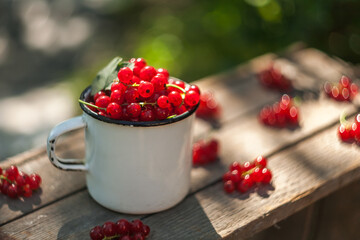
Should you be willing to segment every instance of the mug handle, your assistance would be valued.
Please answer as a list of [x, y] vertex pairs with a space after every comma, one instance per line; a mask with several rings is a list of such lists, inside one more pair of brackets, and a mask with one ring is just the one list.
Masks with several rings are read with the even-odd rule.
[[64, 159], [60, 158], [55, 155], [56, 142], [58, 137], [63, 134], [70, 131], [86, 127], [87, 126], [82, 116], [78, 116], [65, 121], [59, 124], [52, 129], [48, 137], [47, 142], [47, 151], [49, 159], [54, 166], [58, 168], [63, 170], [82, 171], [87, 171], [88, 169], [87, 167], [81, 159]]

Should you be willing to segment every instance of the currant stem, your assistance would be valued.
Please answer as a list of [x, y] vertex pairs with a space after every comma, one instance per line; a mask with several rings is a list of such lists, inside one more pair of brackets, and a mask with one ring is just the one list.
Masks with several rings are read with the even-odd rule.
[[109, 240], [114, 239], [119, 237], [121, 236], [117, 234], [117, 235], [112, 236], [108, 237], [105, 236], [103, 239], [104, 240]]
[[340, 116], [340, 120], [339, 118], [340, 123], [344, 125], [348, 125], [348, 121], [346, 119], [346, 115], [345, 111], [343, 111]]
[[255, 166], [247, 171], [242, 173], [242, 177], [243, 177], [249, 174], [253, 173], [256, 167], [259, 167], [259, 165], [255, 165]]
[[79, 99], [78, 101], [83, 104], [90, 106], [97, 109], [106, 110], [106, 108], [102, 108], [87, 102], [83, 101]]
[[180, 90], [184, 93], [186, 93], [185, 89], [182, 88], [176, 85], [172, 84], [166, 84], [166, 87], [172, 87], [176, 88]]
[[11, 184], [14, 183], [6, 177], [7, 176], [1, 175], [0, 174], [0, 179], [4, 179], [5, 180]]

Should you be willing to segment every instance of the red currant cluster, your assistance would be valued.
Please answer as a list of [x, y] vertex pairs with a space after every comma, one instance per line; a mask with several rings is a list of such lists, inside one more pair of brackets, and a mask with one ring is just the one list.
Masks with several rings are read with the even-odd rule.
[[239, 192], [244, 193], [250, 189], [255, 183], [262, 183], [267, 184], [271, 182], [272, 176], [270, 170], [266, 168], [267, 163], [267, 159], [263, 156], [259, 156], [252, 162], [246, 162], [243, 164], [236, 162], [232, 163], [229, 167], [229, 171], [223, 175], [223, 181], [224, 185], [223, 185], [225, 192], [230, 193], [234, 192], [236, 188]]
[[291, 90], [292, 86], [291, 81], [289, 80], [276, 68], [272, 64], [269, 68], [259, 73], [258, 76], [260, 83], [267, 88], [276, 89], [280, 91], [286, 91], [284, 92]]
[[150, 233], [150, 229], [149, 226], [145, 225], [141, 220], [137, 219], [130, 222], [125, 219], [120, 219], [115, 223], [110, 221], [106, 222], [101, 226], [96, 226], [90, 230], [90, 236], [92, 240], [107, 240], [111, 239], [128, 240], [143, 240], [147, 238]]
[[217, 159], [219, 148], [219, 144], [217, 140], [216, 139], [212, 139], [208, 141], [201, 140], [197, 142], [193, 145], [193, 165], [203, 165], [208, 163], [213, 162]]
[[200, 95], [200, 103], [199, 107], [196, 112], [196, 116], [203, 119], [215, 119], [219, 118], [221, 111], [221, 109], [218, 103], [214, 97], [214, 94], [211, 92], [205, 92]]
[[360, 114], [357, 114], [356, 118], [355, 116], [355, 122], [351, 123], [345, 122], [346, 123], [341, 123], [338, 129], [338, 134], [341, 140], [345, 142], [354, 142], [360, 143]]
[[324, 90], [328, 97], [329, 97], [338, 101], [351, 101], [354, 99], [357, 94], [358, 90], [358, 86], [354, 83], [352, 83], [351, 79], [345, 76], [342, 76], [338, 84], [333, 84], [327, 81], [324, 85]]
[[31, 197], [33, 190], [39, 189], [41, 182], [41, 178], [38, 174], [34, 174], [28, 175], [23, 172], [18, 170], [17, 166], [10, 166], [9, 168], [3, 171], [0, 167], [0, 189], [3, 194], [8, 196], [12, 198], [21, 197], [21, 196], [26, 197]]
[[298, 108], [294, 105], [294, 101], [288, 95], [284, 94], [279, 102], [274, 103], [272, 106], [267, 106], [263, 108], [260, 112], [259, 117], [260, 122], [261, 122], [266, 125], [276, 127], [281, 127], [294, 126], [298, 125], [299, 113], [299, 112]]
[[186, 85], [183, 81], [170, 78], [167, 70], [162, 68], [156, 69], [151, 66], [147, 66], [145, 60], [141, 58], [132, 58], [129, 63], [135, 64], [133, 70], [129, 67], [123, 67], [118, 72], [117, 77], [111, 85], [110, 90], [102, 90], [89, 98], [86, 102], [80, 101], [85, 104], [93, 111], [99, 114], [113, 119], [137, 122], [140, 121], [150, 121], [161, 120], [183, 114], [197, 105], [200, 98], [200, 89], [195, 85]]

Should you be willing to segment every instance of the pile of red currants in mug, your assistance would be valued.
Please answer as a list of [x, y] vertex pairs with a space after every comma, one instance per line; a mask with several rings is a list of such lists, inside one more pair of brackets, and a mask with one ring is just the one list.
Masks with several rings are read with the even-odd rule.
[[200, 100], [200, 89], [195, 85], [190, 85], [178, 79], [171, 78], [167, 70], [162, 68], [156, 69], [152, 66], [147, 65], [146, 61], [142, 58], [133, 58], [128, 62], [134, 67], [124, 67], [119, 70], [116, 78], [112, 83], [108, 90], [101, 90], [86, 100], [86, 102], [80, 101], [93, 111], [98, 114], [112, 119], [136, 122], [154, 121], [172, 118], [190, 111], [197, 106]]
[[0, 167], [0, 190], [2, 194], [6, 195], [11, 198], [24, 197], [28, 198], [32, 196], [33, 192], [34, 191], [39, 188], [42, 180], [38, 174], [33, 174], [29, 175], [21, 171], [19, 171], [17, 167], [12, 165], [8, 168], [4, 170]]

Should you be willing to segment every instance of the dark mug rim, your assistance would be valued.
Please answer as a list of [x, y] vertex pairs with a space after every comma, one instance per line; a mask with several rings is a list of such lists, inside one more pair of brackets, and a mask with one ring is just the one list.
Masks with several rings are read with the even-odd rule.
[[[163, 120], [151, 121], [141, 122], [137, 122], [121, 120], [112, 119], [104, 116], [99, 115], [87, 107], [83, 103], [79, 103], [81, 108], [83, 112], [96, 119], [104, 122], [114, 124], [126, 126], [142, 127], [146, 127], [159, 126], [171, 124], [185, 119], [192, 115], [196, 111], [199, 106], [200, 102], [195, 106], [191, 109], [191, 110], [184, 113], [173, 118], [171, 118]], [[88, 94], [90, 94], [91, 90], [91, 86], [89, 86], [81, 93], [80, 98], [81, 100], [85, 101], [86, 98]]]

